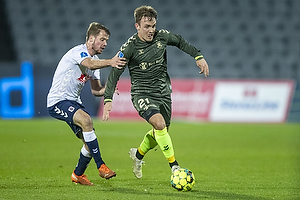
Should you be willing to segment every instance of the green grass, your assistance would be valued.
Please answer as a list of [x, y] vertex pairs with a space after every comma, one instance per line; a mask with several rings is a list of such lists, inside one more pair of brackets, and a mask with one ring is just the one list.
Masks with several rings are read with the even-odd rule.
[[132, 173], [131, 161], [127, 153], [131, 147], [137, 147], [145, 134], [151, 128], [146, 122], [120, 122], [116, 121], [104, 122], [94, 118], [94, 124], [100, 145], [102, 156], [109, 167], [117, 172], [117, 177], [110, 180], [101, 179], [98, 175], [95, 163], [92, 161], [86, 172], [89, 178], [95, 185], [91, 187], [71, 184], [70, 176], [77, 162], [82, 144], [73, 134], [68, 126], [63, 122], [52, 119], [17, 120], [13, 121], [0, 120], [0, 199], [133, 199], [220, 199], [271, 200], [300, 199], [300, 124], [228, 124], [172, 122], [169, 132], [172, 138], [176, 157], [182, 167], [190, 168], [195, 173], [196, 181], [194, 189], [189, 192], [178, 192], [171, 187], [169, 181], [171, 173], [166, 160], [159, 149], [150, 151], [145, 158], [146, 163], [143, 167], [143, 179], [137, 180]]

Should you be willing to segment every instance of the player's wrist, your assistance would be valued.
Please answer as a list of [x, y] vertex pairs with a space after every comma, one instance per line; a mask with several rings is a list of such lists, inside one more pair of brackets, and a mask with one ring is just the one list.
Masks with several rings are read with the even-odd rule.
[[112, 99], [104, 99], [104, 105], [109, 102], [112, 102]]
[[202, 59], [203, 57], [203, 55], [198, 55], [200, 56], [196, 56], [195, 59], [196, 61]]

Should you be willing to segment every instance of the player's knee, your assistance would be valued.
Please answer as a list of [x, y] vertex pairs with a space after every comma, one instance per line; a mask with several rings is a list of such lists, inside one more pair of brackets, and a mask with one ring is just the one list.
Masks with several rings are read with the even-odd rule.
[[86, 117], [82, 119], [81, 122], [83, 131], [89, 131], [93, 130], [93, 123], [91, 118], [90, 117]]
[[157, 122], [153, 123], [153, 126], [155, 130], [164, 130], [162, 129], [166, 128], [166, 124], [165, 124], [164, 120], [159, 120], [161, 121], [155, 121]]
[[83, 130], [84, 132], [93, 130], [93, 123], [92, 119], [89, 114], [85, 112], [80, 109], [79, 110], [78, 109], [74, 115], [73, 120], [75, 124], [80, 126]]
[[164, 119], [161, 114], [158, 113], [158, 114], [153, 115], [150, 119], [149, 121], [151, 125], [152, 125], [155, 130], [163, 130], [166, 126], [166, 124]]

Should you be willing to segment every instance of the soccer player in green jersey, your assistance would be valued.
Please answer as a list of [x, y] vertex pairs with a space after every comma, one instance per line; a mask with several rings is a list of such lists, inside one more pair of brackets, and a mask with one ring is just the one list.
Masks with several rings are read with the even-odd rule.
[[[175, 46], [186, 53], [190, 55], [196, 60], [196, 64], [200, 69], [200, 74], [204, 73], [205, 78], [209, 75], [209, 69], [207, 63], [198, 49], [190, 44], [184, 39], [180, 35], [172, 33], [166, 30], [156, 30], [157, 12], [150, 6], [142, 6], [135, 9], [134, 13], [135, 21], [135, 27], [138, 31], [121, 46], [121, 54], [126, 60], [130, 75], [131, 81], [131, 93], [133, 105], [141, 117], [145, 119], [154, 128], [147, 132], [143, 140], [138, 148], [131, 148], [129, 154], [133, 161], [133, 172], [137, 178], [142, 178], [142, 168], [143, 158], [148, 151], [158, 145], [168, 161], [172, 171], [173, 172], [180, 168], [175, 158], [173, 146], [168, 130], [170, 123], [172, 109], [171, 108], [171, 92], [172, 92], [170, 79], [167, 70], [166, 49], [167, 45]], [[107, 83], [104, 98], [103, 121], [109, 120], [109, 112], [112, 108], [113, 95], [118, 81], [125, 68], [124, 66], [122, 69], [112, 68]]]

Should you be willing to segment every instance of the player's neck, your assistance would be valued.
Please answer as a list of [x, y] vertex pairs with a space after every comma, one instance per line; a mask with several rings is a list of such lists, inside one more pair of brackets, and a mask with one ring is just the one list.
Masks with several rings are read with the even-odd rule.
[[88, 52], [92, 57], [96, 54], [94, 48], [93, 50], [92, 45], [88, 44], [88, 42], [85, 43], [85, 44], [87, 47]]

